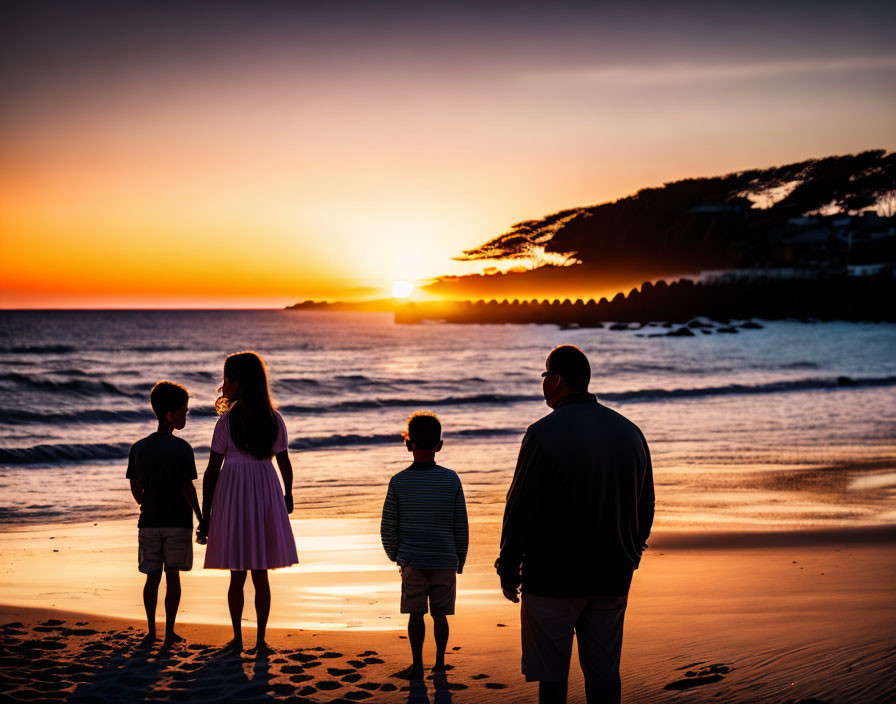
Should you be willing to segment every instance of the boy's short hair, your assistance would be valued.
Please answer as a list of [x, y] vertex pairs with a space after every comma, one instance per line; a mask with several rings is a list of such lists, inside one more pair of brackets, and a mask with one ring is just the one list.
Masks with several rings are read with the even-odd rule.
[[167, 413], [177, 411], [188, 403], [189, 398], [189, 394], [186, 388], [179, 384], [166, 380], [162, 380], [155, 384], [152, 389], [150, 395], [150, 400], [151, 406], [155, 414], [158, 419], [164, 419]]
[[438, 417], [434, 413], [427, 411], [417, 411], [408, 418], [406, 429], [403, 434], [404, 439], [414, 443], [421, 449], [434, 449], [441, 440], [441, 424]]

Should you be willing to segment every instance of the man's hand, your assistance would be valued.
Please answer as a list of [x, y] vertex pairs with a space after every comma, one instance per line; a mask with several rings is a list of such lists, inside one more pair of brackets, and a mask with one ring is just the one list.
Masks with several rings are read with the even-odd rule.
[[285, 494], [284, 498], [286, 506], [287, 512], [289, 514], [293, 513], [294, 507], [294, 503], [292, 494]]
[[507, 599], [514, 603], [519, 603], [519, 596], [520, 586], [515, 584], [501, 580], [501, 586], [503, 594]]

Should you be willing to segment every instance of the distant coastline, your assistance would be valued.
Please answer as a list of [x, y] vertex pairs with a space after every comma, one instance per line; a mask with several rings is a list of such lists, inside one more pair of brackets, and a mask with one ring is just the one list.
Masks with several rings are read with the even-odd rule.
[[[873, 276], [823, 275], [783, 277], [779, 276], [723, 277], [695, 282], [687, 278], [672, 282], [647, 282], [625, 294], [620, 292], [611, 300], [518, 300], [411, 302], [380, 300], [360, 303], [307, 301], [289, 306], [287, 310], [354, 312], [393, 312], [397, 324], [440, 322], [460, 324], [549, 324], [567, 327], [602, 327], [607, 324], [627, 328], [634, 323], [644, 326], [652, 322], [685, 325], [666, 335], [691, 336], [697, 331], [731, 333], [760, 326], [749, 321], [754, 318], [769, 320], [789, 319], [828, 321], [896, 322], [896, 279], [890, 271], [882, 271]], [[715, 321], [721, 325], [700, 322], [701, 318]], [[730, 325], [732, 320], [746, 321], [737, 326]]]

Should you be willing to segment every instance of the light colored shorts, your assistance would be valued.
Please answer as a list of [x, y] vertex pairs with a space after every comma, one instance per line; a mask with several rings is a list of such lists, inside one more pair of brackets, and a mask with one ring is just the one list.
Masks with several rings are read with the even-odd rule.
[[619, 666], [622, 640], [624, 615], [628, 596], [598, 596], [575, 598], [546, 597], [523, 593], [521, 600], [522, 671], [527, 681], [561, 682], [568, 680], [573, 634], [577, 638], [580, 663], [586, 680], [586, 688], [610, 693], [619, 690]]
[[445, 615], [453, 615], [455, 611], [456, 591], [456, 572], [452, 570], [439, 570], [421, 569], [405, 565], [401, 570], [402, 584], [400, 613], [427, 613], [427, 602], [432, 616]]
[[140, 572], [146, 574], [164, 569], [187, 571], [191, 569], [193, 560], [192, 539], [193, 529], [184, 527], [143, 527], [138, 529], [138, 568]]

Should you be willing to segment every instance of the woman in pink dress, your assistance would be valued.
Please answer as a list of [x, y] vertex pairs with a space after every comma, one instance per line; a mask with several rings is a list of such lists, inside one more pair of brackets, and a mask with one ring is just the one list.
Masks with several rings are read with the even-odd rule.
[[[255, 352], [242, 352], [226, 357], [223, 374], [222, 396], [215, 405], [220, 415], [214, 430], [209, 460], [203, 482], [203, 515], [210, 517], [198, 528], [199, 541], [208, 538], [204, 567], [232, 571], [227, 598], [235, 637], [224, 650], [242, 651], [241, 621], [247, 572], [251, 572], [254, 587], [257, 618], [257, 651], [266, 651], [265, 634], [271, 601], [267, 570], [297, 564], [298, 558], [288, 515], [293, 509], [292, 484], [293, 474], [287, 447], [287, 431], [281, 416], [271, 401], [264, 361]], [[276, 457], [285, 489], [283, 493], [271, 457]]]

